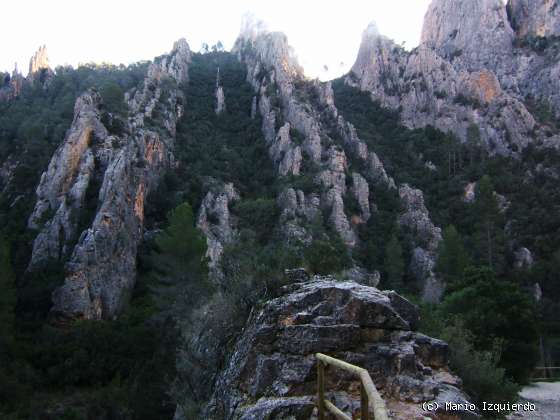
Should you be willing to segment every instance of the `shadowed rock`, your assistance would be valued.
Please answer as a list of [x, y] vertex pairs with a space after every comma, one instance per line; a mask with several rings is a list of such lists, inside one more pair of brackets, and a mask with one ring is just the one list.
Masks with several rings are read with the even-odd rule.
[[[460, 389], [460, 380], [449, 372], [447, 365], [448, 348], [446, 343], [412, 331], [418, 320], [418, 309], [393, 291], [385, 292], [349, 281], [339, 282], [330, 277], [317, 277], [310, 281], [286, 286], [282, 296], [266, 303], [262, 309], [251, 317], [229, 361], [219, 377], [214, 394], [205, 414], [206, 418], [258, 419], [287, 418], [305, 419], [316, 418], [313, 399], [316, 392], [316, 361], [313, 353], [323, 352], [367, 369], [387, 403], [389, 409], [398, 408], [399, 412], [393, 412], [395, 419], [405, 418], [412, 413], [416, 416], [427, 415], [421, 408], [421, 402], [436, 400], [445, 392], [449, 398], [467, 401]], [[345, 372], [329, 368], [327, 372], [329, 396], [345, 404], [348, 415], [356, 415], [359, 407], [359, 393], [355, 395], [356, 383]]]

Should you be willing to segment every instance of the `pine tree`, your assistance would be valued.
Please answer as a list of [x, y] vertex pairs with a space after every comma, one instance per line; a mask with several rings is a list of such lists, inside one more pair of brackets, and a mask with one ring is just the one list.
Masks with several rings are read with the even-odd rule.
[[469, 256], [465, 250], [462, 238], [453, 225], [451, 225], [443, 230], [443, 239], [439, 249], [439, 256], [437, 261], [436, 270], [440, 273], [447, 284], [452, 287], [453, 283], [456, 283], [461, 277], [465, 268], [469, 265]]
[[387, 277], [387, 281], [389, 286], [397, 290], [403, 287], [404, 263], [401, 245], [396, 235], [393, 235], [387, 244], [385, 251], [385, 269]]
[[188, 203], [183, 203], [170, 212], [168, 216], [169, 225], [155, 240], [157, 251], [151, 256], [151, 263], [154, 268], [156, 284], [153, 288], [159, 298], [160, 306], [170, 308], [178, 304], [180, 309], [185, 305], [189, 306], [195, 302], [199, 302], [210, 293], [211, 286], [208, 279], [205, 259], [206, 247], [205, 239], [199, 230], [195, 227], [192, 208]]
[[519, 286], [511, 281], [497, 279], [492, 270], [487, 267], [478, 268], [468, 267], [465, 272], [461, 285], [444, 299], [443, 310], [447, 317], [457, 317], [464, 322], [465, 328], [474, 334], [474, 343], [477, 349], [488, 351], [493, 350], [497, 343], [502, 345], [502, 354], [500, 363], [518, 382], [523, 383], [527, 378], [538, 359], [537, 330], [537, 322], [534, 306], [525, 292], [521, 290]]
[[475, 231], [475, 250], [480, 264], [486, 265], [499, 274], [503, 271], [505, 262], [504, 247], [503, 217], [500, 212], [493, 185], [491, 178], [487, 174], [480, 179], [477, 187], [476, 198], [476, 203], [473, 208], [478, 220]]

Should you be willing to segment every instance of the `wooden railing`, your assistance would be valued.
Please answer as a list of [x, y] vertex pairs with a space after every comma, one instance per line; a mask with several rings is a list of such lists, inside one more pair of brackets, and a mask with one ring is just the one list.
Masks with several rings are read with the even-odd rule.
[[[318, 392], [317, 401], [319, 420], [325, 420], [325, 415], [327, 410], [338, 419], [349, 420], [353, 419], [345, 414], [333, 404], [329, 401], [325, 399], [325, 366], [330, 365], [344, 370], [353, 374], [361, 381], [361, 420], [387, 420], [389, 419], [384, 401], [377, 390], [367, 370], [323, 354], [317, 352], [316, 356], [317, 360], [318, 388]], [[373, 413], [373, 417], [369, 416]]]
[[533, 376], [530, 381], [556, 380], [560, 380], [560, 367], [535, 367]]

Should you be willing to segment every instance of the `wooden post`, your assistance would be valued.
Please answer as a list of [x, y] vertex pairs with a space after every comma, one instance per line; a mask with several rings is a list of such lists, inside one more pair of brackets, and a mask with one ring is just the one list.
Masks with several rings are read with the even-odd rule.
[[361, 393], [361, 420], [369, 420], [369, 401], [367, 393], [363, 383], [362, 382], [360, 387]]
[[317, 375], [318, 397], [317, 405], [318, 407], [318, 420], [325, 420], [325, 413], [324, 392], [325, 388], [324, 377], [324, 365], [321, 360], [317, 360]]

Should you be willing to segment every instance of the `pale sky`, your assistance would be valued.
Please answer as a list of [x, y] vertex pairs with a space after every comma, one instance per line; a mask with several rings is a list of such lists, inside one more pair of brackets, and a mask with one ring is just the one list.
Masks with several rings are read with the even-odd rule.
[[[194, 51], [198, 51], [204, 41], [211, 46], [221, 39], [226, 49], [230, 49], [238, 35], [242, 16], [249, 12], [266, 22], [269, 29], [282, 31], [286, 34], [308, 76], [325, 79], [339, 76], [347, 71], [356, 58], [362, 32], [372, 20], [376, 22], [380, 32], [399, 43], [404, 41], [407, 49], [415, 47], [419, 42], [423, 17], [431, 0], [375, 0], [361, 1], [353, 0], [335, 1], [295, 0], [157, 0], [153, 1], [137, 0], [66, 0], [48, 1], [27, 0], [23, 2], [7, 1], [2, 5], [0, 32], [0, 70], [11, 71], [16, 61], [23, 74], [27, 74], [29, 59], [40, 45], [47, 44], [51, 66], [92, 62], [129, 63], [141, 60], [149, 60], [170, 50], [174, 41], [184, 36]], [[330, 68], [327, 74], [323, 69], [324, 64]]]

